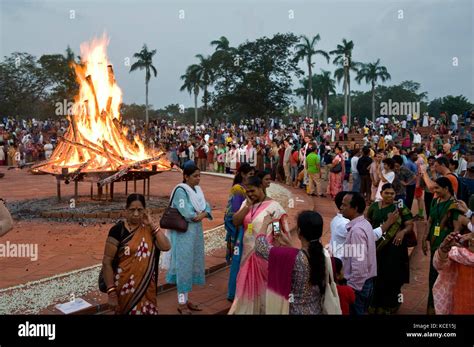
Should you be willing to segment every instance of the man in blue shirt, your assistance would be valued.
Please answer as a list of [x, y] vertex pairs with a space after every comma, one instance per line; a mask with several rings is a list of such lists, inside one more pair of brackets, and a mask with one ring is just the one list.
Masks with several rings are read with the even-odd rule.
[[[415, 177], [418, 173], [418, 168], [416, 164], [415, 163], [418, 158], [418, 154], [414, 151], [410, 151], [412, 152], [409, 152], [407, 157], [407, 161], [405, 165], [409, 170], [415, 174]], [[406, 203], [407, 207], [411, 210], [414, 198], [416, 185], [416, 180], [414, 180], [414, 181], [406, 186]]]

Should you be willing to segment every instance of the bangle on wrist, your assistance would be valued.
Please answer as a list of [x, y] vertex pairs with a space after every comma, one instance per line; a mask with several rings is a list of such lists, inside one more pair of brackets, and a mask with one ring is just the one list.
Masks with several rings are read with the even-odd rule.
[[114, 286], [111, 287], [107, 289], [107, 294], [109, 294], [113, 292], [116, 292], [117, 290], [118, 289]]

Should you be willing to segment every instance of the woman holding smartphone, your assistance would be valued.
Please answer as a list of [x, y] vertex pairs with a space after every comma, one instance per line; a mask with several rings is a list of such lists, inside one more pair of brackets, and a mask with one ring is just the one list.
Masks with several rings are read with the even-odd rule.
[[409, 282], [409, 264], [408, 249], [405, 235], [413, 230], [413, 217], [411, 211], [401, 202], [394, 200], [395, 196], [395, 191], [393, 185], [389, 183], [385, 183], [381, 188], [381, 194], [382, 200], [374, 202], [370, 207], [367, 213], [367, 220], [371, 223], [373, 228], [382, 227], [382, 236], [377, 242], [377, 277], [375, 283], [373, 302], [368, 312], [378, 314], [392, 314], [396, 312], [400, 305], [398, 298], [403, 284]]
[[237, 278], [235, 298], [228, 314], [265, 314], [265, 301], [266, 283], [268, 268], [268, 263], [263, 259], [256, 256], [255, 251], [255, 239], [259, 234], [263, 234], [271, 244], [274, 244], [273, 227], [270, 223], [267, 228], [262, 228], [265, 216], [269, 213], [273, 215], [274, 220], [279, 221], [281, 232], [288, 232], [287, 216], [285, 211], [279, 203], [273, 200], [266, 195], [260, 178], [253, 176], [248, 179], [246, 190], [247, 199], [243, 202], [239, 211], [234, 214], [233, 219], [235, 225], [243, 225], [244, 231], [240, 269]]

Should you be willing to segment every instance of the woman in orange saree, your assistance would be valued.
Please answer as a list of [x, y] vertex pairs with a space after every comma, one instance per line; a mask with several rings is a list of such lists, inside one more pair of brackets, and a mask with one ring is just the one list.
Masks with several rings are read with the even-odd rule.
[[127, 199], [127, 209], [128, 215], [126, 221], [121, 221], [111, 228], [106, 243], [103, 261], [103, 269], [104, 281], [107, 286], [108, 304], [117, 314], [144, 315], [151, 315], [158, 314], [157, 305], [157, 288], [159, 259], [160, 251], [166, 251], [170, 249], [170, 242], [160, 228], [155, 226], [149, 214], [145, 209], [145, 198], [140, 194], [131, 194]]

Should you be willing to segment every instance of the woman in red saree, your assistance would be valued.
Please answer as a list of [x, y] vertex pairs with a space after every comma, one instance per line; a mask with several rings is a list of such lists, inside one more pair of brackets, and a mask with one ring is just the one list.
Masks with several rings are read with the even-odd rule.
[[342, 148], [336, 145], [335, 150], [336, 155], [332, 161], [331, 166], [329, 178], [329, 182], [327, 190], [327, 193], [334, 199], [337, 194], [343, 189], [343, 181], [345, 173], [345, 164], [342, 155]]
[[166, 251], [170, 249], [170, 242], [159, 227], [155, 226], [149, 214], [145, 209], [145, 197], [140, 194], [130, 194], [127, 199], [126, 207], [128, 214], [126, 221], [121, 221], [111, 228], [106, 243], [103, 261], [103, 269], [104, 281], [107, 286], [108, 304], [117, 314], [146, 315], [158, 314], [156, 297], [157, 293], [158, 269], [160, 251]]
[[251, 177], [248, 181], [246, 188], [247, 199], [243, 202], [239, 211], [234, 214], [234, 223], [243, 224], [244, 232], [241, 261], [240, 269], [237, 277], [235, 298], [228, 314], [265, 314], [265, 296], [267, 287], [268, 267], [268, 261], [257, 256], [255, 252], [255, 241], [257, 236], [261, 235], [265, 235], [269, 243], [273, 245], [272, 224], [263, 229], [264, 218], [267, 214], [271, 214], [275, 220], [279, 220], [283, 232], [288, 232], [287, 216], [285, 211], [279, 203], [266, 196], [261, 179], [257, 177]]

